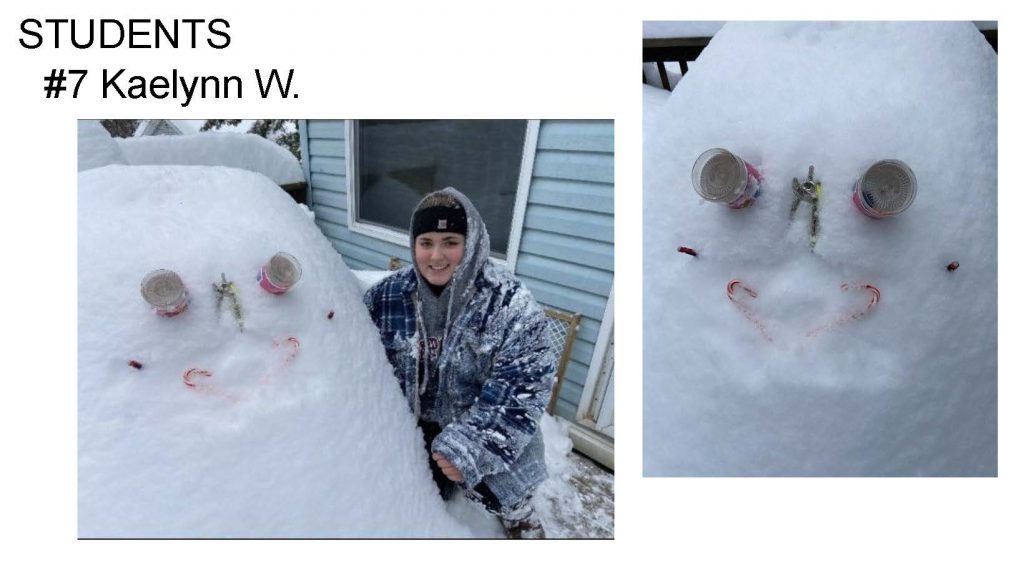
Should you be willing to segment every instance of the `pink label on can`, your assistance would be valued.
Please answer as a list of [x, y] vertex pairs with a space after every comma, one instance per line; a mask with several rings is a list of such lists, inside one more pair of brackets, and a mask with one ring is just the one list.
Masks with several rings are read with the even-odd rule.
[[860, 187], [860, 181], [858, 180], [854, 185], [854, 190], [852, 198], [854, 205], [865, 215], [874, 219], [880, 219], [889, 215], [879, 211], [869, 206], [864, 203]]
[[289, 289], [286, 287], [282, 287], [278, 286], [271, 281], [265, 271], [265, 267], [261, 267], [258, 276], [258, 281], [261, 287], [268, 292], [277, 295], [284, 294]]
[[756, 179], [758, 183], [762, 182], [762, 177], [758, 170], [752, 165], [744, 160], [744, 163], [748, 171], [748, 174], [752, 176]]
[[186, 310], [190, 302], [190, 296], [186, 295], [186, 297], [177, 305], [171, 308], [163, 308], [153, 307], [157, 314], [163, 317], [174, 317]]
[[744, 192], [735, 200], [729, 203], [728, 206], [733, 209], [739, 209], [747, 207], [753, 203], [756, 198], [760, 196], [760, 185], [762, 181], [762, 176], [756, 168], [744, 160], [743, 161], [748, 173], [746, 186]]

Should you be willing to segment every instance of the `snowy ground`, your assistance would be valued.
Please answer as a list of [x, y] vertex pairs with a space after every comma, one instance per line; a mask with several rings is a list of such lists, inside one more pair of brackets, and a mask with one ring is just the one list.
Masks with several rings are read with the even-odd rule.
[[568, 474], [568, 483], [576, 490], [573, 496], [551, 500], [552, 511], [546, 516], [542, 515], [542, 519], [549, 528], [548, 538], [614, 538], [614, 475], [586, 457], [574, 452], [568, 456], [571, 468]]
[[540, 488], [535, 497], [535, 506], [547, 532], [548, 538], [612, 538], [614, 534], [614, 475], [578, 453], [569, 451], [571, 443], [567, 435], [567, 423], [545, 416], [542, 424], [546, 445], [546, 456], [550, 477]]
[[[545, 456], [550, 477], [538, 488], [533, 500], [537, 515], [544, 527], [547, 539], [614, 539], [614, 474], [584, 456], [572, 450], [565, 422], [545, 415], [541, 425], [545, 438]], [[457, 493], [447, 504], [448, 512], [471, 529], [475, 538], [504, 538], [503, 531], [493, 518]]]

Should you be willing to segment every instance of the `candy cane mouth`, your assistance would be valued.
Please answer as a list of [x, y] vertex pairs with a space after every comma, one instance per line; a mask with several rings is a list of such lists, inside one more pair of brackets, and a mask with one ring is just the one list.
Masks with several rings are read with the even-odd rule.
[[[223, 390], [213, 379], [214, 374], [208, 370], [200, 368], [190, 368], [183, 373], [183, 383], [188, 389], [206, 392], [236, 400], [241, 398], [237, 395]], [[286, 344], [289, 349], [286, 355], [279, 361], [270, 365], [259, 379], [256, 389], [261, 388], [271, 383], [283, 369], [292, 363], [299, 353], [300, 347], [300, 341], [295, 336], [289, 336], [283, 342], [273, 341], [273, 348], [276, 349]]]
[[[771, 343], [773, 340], [766, 325], [746, 302], [758, 298], [758, 292], [737, 279], [733, 279], [727, 285], [727, 296], [742, 313], [749, 322], [754, 325], [765, 339]], [[873, 310], [880, 301], [882, 292], [872, 284], [861, 284], [858, 288], [870, 293], [870, 300], [866, 305], [848, 312], [814, 327], [805, 333], [805, 337], [812, 338], [824, 331], [861, 319]], [[848, 291], [851, 285], [844, 283], [839, 287], [844, 291]]]

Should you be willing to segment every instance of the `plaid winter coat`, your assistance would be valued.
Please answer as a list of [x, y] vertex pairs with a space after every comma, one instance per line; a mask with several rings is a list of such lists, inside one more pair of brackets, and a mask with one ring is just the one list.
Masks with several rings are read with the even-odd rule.
[[[445, 456], [464, 476], [463, 488], [472, 488], [484, 481], [505, 509], [520, 503], [547, 476], [542, 438], [538, 423], [551, 395], [555, 363], [549, 342], [547, 317], [520, 281], [503, 268], [486, 261], [474, 280], [470, 298], [448, 327], [438, 362], [437, 394], [423, 393], [422, 398], [433, 397], [433, 406], [424, 407], [443, 428], [429, 448]], [[363, 298], [379, 330], [387, 355], [411, 407], [418, 412], [418, 390], [417, 275], [411, 266], [389, 276], [371, 288]]]

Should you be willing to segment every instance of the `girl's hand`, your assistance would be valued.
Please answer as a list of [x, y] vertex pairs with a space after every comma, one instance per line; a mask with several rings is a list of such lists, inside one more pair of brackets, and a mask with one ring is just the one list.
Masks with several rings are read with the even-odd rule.
[[451, 481], [459, 483], [463, 482], [464, 478], [457, 468], [448, 461], [442, 454], [434, 452], [436, 453], [432, 453], [432, 457], [440, 468], [443, 474]]

